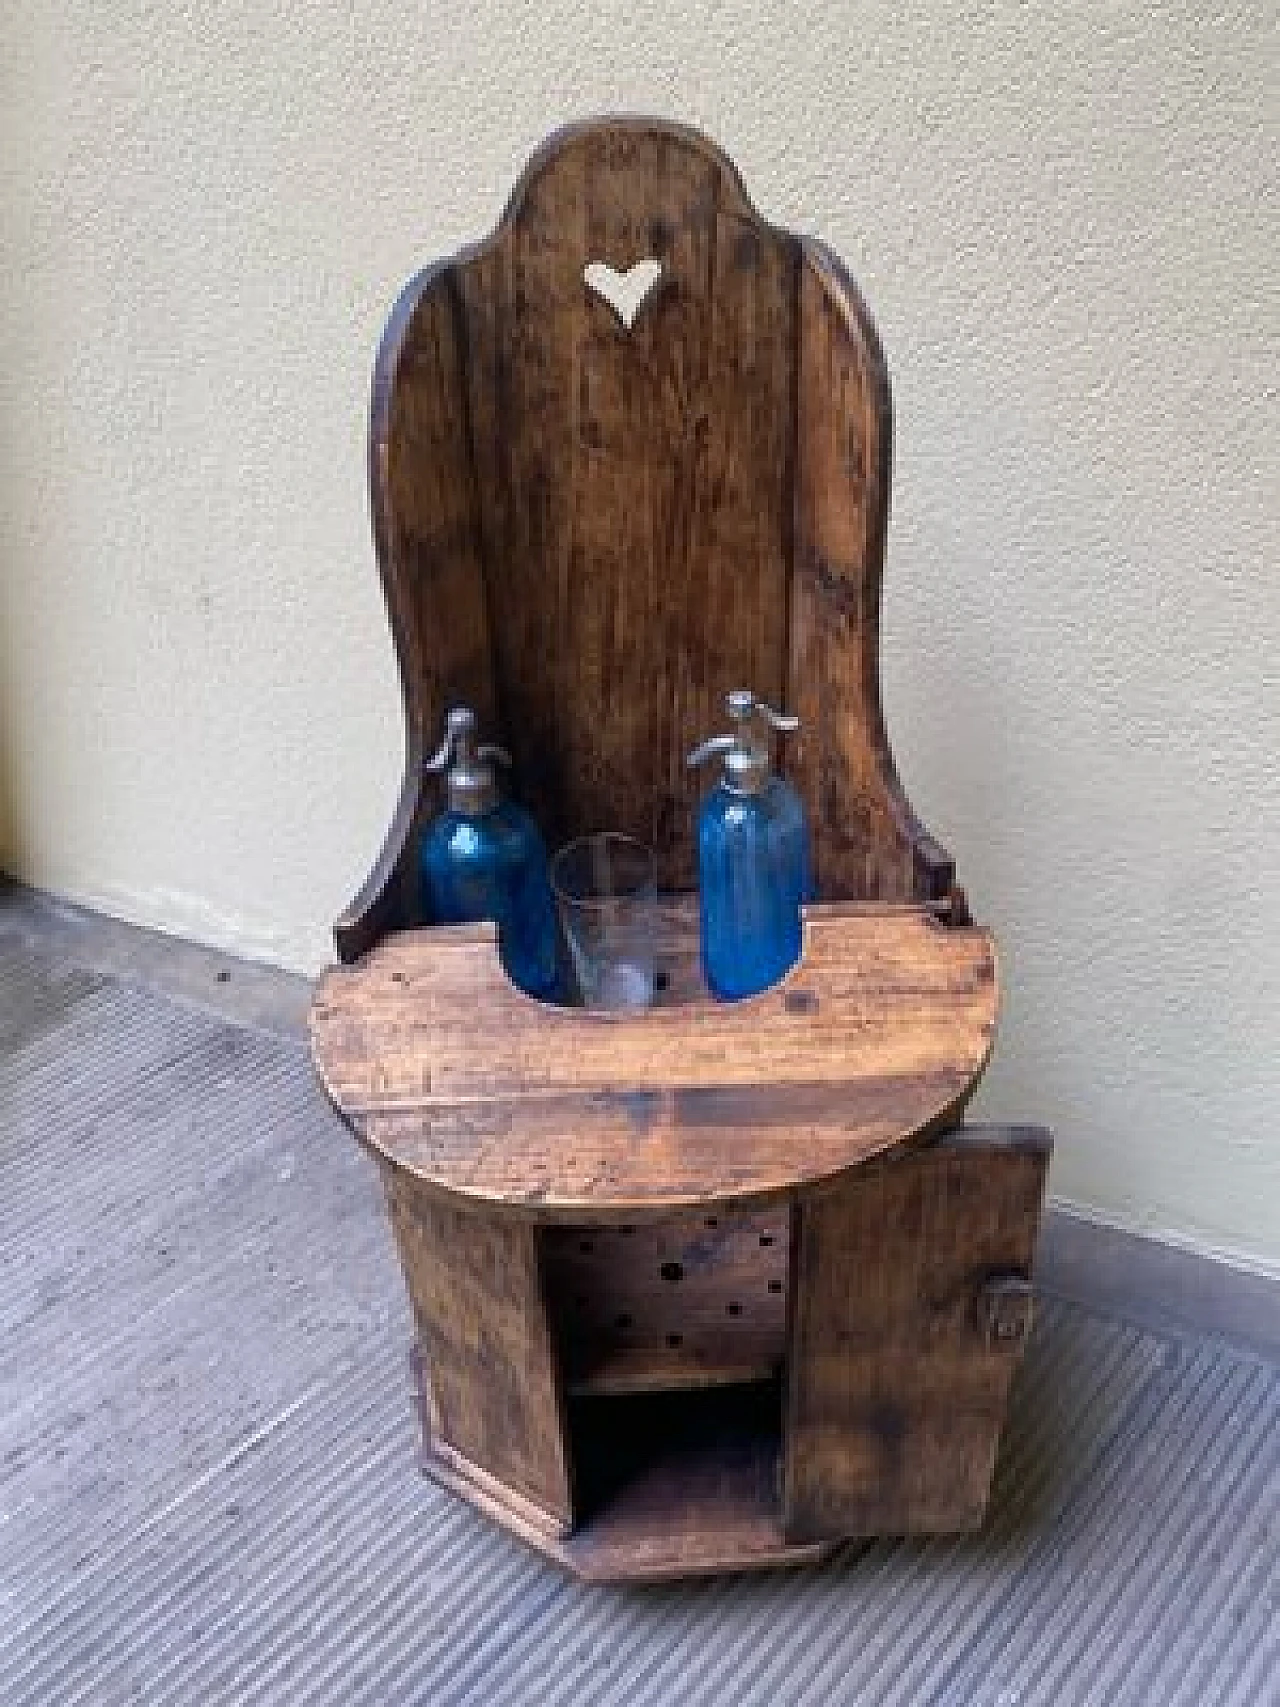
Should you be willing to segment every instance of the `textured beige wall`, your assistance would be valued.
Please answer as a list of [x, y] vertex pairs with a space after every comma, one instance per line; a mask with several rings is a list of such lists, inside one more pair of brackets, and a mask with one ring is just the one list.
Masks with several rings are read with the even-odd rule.
[[399, 702], [366, 528], [362, 446], [368, 366], [392, 294], [415, 266], [489, 226], [530, 146], [562, 119], [612, 107], [685, 116], [724, 142], [767, 215], [829, 236], [867, 289], [895, 371], [899, 452], [886, 598], [886, 700], [901, 769], [921, 813], [956, 853], [979, 912], [1001, 930], [1007, 995], [1002, 1041], [982, 1101], [988, 1114], [1045, 1118], [1059, 1130], [1055, 1192], [1120, 1220], [1273, 1263], [1280, 1260], [1280, 593], [1276, 579], [1275, 35], [1272, 8], [1249, 2], [941, 5], [514, 4], [180, 4], [9, 0], [0, 41], [0, 273], [0, 825], [7, 862], [31, 880], [135, 918], [308, 968], [325, 955], [327, 923], [364, 871], [389, 814], [399, 772]]

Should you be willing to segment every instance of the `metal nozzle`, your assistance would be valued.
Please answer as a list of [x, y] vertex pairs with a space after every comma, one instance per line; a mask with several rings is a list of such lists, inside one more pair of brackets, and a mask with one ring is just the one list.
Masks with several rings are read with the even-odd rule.
[[[687, 754], [686, 764], [690, 769], [699, 766], [712, 756], [724, 756], [724, 784], [739, 793], [757, 793], [769, 776], [768, 738], [765, 729], [792, 733], [800, 727], [797, 716], [777, 712], [760, 700], [750, 690], [738, 689], [726, 694], [726, 708], [735, 728], [733, 733], [711, 737]], [[757, 717], [764, 729], [756, 726]]]
[[494, 761], [510, 767], [510, 755], [499, 745], [488, 743], [477, 746], [475, 740], [477, 721], [473, 709], [464, 706], [450, 709], [446, 716], [445, 733], [439, 749], [424, 764], [425, 771], [445, 774], [450, 809], [469, 815], [475, 815], [489, 810], [497, 803], [498, 792], [492, 769]]

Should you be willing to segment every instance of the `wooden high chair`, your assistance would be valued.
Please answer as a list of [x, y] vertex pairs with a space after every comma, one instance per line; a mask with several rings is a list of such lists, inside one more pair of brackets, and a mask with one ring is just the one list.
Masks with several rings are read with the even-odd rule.
[[[341, 963], [320, 980], [310, 1021], [316, 1066], [334, 1105], [380, 1165], [412, 1307], [426, 1469], [488, 1514], [581, 1576], [636, 1578], [814, 1560], [850, 1535], [968, 1530], [982, 1521], [1011, 1376], [1030, 1324], [1030, 1271], [1051, 1143], [1044, 1130], [960, 1125], [991, 1048], [998, 993], [993, 940], [970, 922], [951, 859], [914, 816], [894, 770], [878, 697], [878, 617], [890, 474], [890, 383], [868, 309], [828, 249], [762, 222], [729, 161], [701, 135], [654, 120], [605, 120], [559, 132], [533, 157], [492, 237], [419, 273], [395, 305], [376, 361], [369, 442], [374, 532], [407, 709], [406, 777], [382, 854], [334, 932]], [[515, 757], [514, 788], [552, 845], [600, 827], [626, 831], [656, 848], [664, 900], [659, 1003], [637, 1014], [540, 1006], [505, 979], [491, 925], [434, 928], [421, 917], [416, 861], [420, 831], [441, 802], [422, 765], [453, 703], [466, 703]], [[743, 686], [801, 716], [783, 765], [807, 801], [819, 901], [806, 911], [803, 958], [778, 986], [739, 1004], [716, 1003], [700, 986], [694, 900], [696, 787], [683, 755], [721, 722], [725, 690]]]

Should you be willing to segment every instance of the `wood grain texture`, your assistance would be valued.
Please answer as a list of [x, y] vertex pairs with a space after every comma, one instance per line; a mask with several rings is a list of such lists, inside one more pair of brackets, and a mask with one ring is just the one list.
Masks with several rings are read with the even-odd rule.
[[385, 933], [421, 919], [416, 870], [417, 834], [424, 816], [440, 808], [434, 792], [423, 790], [423, 759], [436, 743], [447, 707], [469, 703], [489, 730], [498, 718], [471, 446], [465, 408], [465, 332], [459, 302], [456, 262], [442, 262], [426, 269], [406, 287], [387, 324], [375, 367], [369, 434], [369, 475], [375, 543], [399, 665], [405, 709], [406, 765], [401, 794], [388, 836], [367, 882], [336, 923], [335, 938], [340, 959], [353, 961]]
[[707, 1213], [611, 1227], [585, 1226], [544, 1229], [540, 1243], [547, 1301], [569, 1391], [616, 1394], [734, 1384], [772, 1377], [783, 1366], [786, 1338], [786, 1285], [791, 1219], [785, 1207], [766, 1214]]
[[416, 1321], [428, 1450], [460, 1455], [535, 1509], [551, 1533], [567, 1527], [573, 1516], [557, 1359], [543, 1302], [535, 1229], [526, 1223], [499, 1220], [452, 1207], [390, 1169], [384, 1171], [390, 1216]]
[[581, 1522], [563, 1546], [567, 1563], [581, 1575], [649, 1579], [798, 1562], [814, 1556], [803, 1542], [798, 1548], [782, 1532], [778, 1479], [781, 1438], [781, 1397], [777, 1381], [733, 1388], [647, 1395], [632, 1399], [585, 1398], [572, 1401], [569, 1411], [581, 1500]]
[[[330, 1098], [380, 1160], [417, 1326], [427, 1468], [579, 1575], [639, 1579], [819, 1558], [846, 1534], [971, 1528], [984, 1507], [1009, 1380], [1030, 1315], [1028, 1272], [1047, 1166], [1048, 1136], [1031, 1130], [953, 1132], [990, 1052], [998, 993], [992, 938], [971, 927], [950, 859], [914, 816], [893, 764], [880, 703], [878, 630], [893, 451], [889, 375], [866, 304], [834, 255], [759, 218], [728, 158], [695, 132], [653, 120], [606, 119], [560, 131], [532, 158], [492, 236], [412, 279], [390, 316], [375, 366], [368, 447], [374, 535], [406, 705], [406, 776], [381, 854], [335, 931], [339, 957], [312, 1004], [312, 1052]], [[654, 845], [665, 891], [692, 887], [696, 789], [684, 752], [721, 725], [724, 692], [739, 686], [800, 714], [803, 731], [780, 754], [809, 809], [819, 905], [807, 913], [803, 960], [780, 985], [743, 1004], [716, 1004], [702, 988], [689, 899], [663, 903], [658, 1005], [627, 1016], [541, 1007], [508, 984], [489, 926], [424, 929], [416, 870], [421, 829], [441, 801], [421, 768], [451, 703], [466, 702], [515, 756], [514, 787], [552, 842], [601, 827], [627, 831]], [[582, 277], [591, 262], [622, 272], [648, 259], [661, 270], [633, 316], [617, 312]]]
[[[801, 711], [805, 732], [786, 761], [810, 808], [820, 895], [829, 898], [937, 899], [949, 891], [952, 864], [913, 816], [894, 773], [879, 707], [877, 626], [889, 485], [890, 408], [887, 372], [867, 310], [833, 256], [759, 219], [730, 161], [704, 138], [678, 126], [643, 119], [598, 121], [557, 133], [532, 160], [491, 238], [413, 279], [392, 313], [377, 359], [369, 433], [374, 534], [406, 702], [406, 776], [389, 835], [368, 881], [335, 928], [340, 958], [354, 960], [389, 930], [422, 921], [413, 869], [419, 828], [439, 797], [421, 778], [421, 756], [454, 699], [474, 704], [488, 737], [504, 740], [515, 755], [514, 787], [552, 842], [608, 826], [653, 844], [664, 889], [690, 887], [698, 780], [684, 770], [685, 751], [724, 724], [723, 694], [738, 685]], [[629, 329], [581, 276], [597, 260], [621, 271], [652, 257], [663, 271]]]
[[991, 1048], [997, 1002], [994, 946], [986, 931], [944, 927], [920, 908], [834, 905], [807, 910], [802, 960], [780, 985], [742, 1003], [700, 1001], [623, 1014], [548, 1007], [528, 999], [505, 979], [489, 925], [404, 933], [387, 940], [355, 967], [330, 969], [319, 985], [310, 1020], [314, 1061], [330, 1097], [349, 1124], [384, 1160], [439, 1191], [551, 1221], [602, 1219], [769, 1198], [833, 1176], [883, 1150], [955, 1124], [978, 1080]]
[[992, 1333], [987, 1306], [989, 1282], [1029, 1278], [1052, 1140], [1041, 1128], [973, 1128], [948, 1136], [929, 1148], [894, 1155], [846, 1177], [836, 1190], [803, 1203], [793, 1252], [783, 1522], [791, 1539], [902, 1533], [953, 1532], [978, 1527], [984, 1513], [1011, 1376], [1023, 1343], [1021, 1335]]
[[[724, 693], [745, 680], [766, 697], [785, 695], [786, 597], [790, 551], [795, 243], [757, 218], [727, 160], [695, 139], [661, 125], [587, 126], [563, 137], [526, 172], [493, 243], [459, 273], [470, 340], [469, 399], [504, 725], [521, 781], [552, 843], [605, 826], [635, 835], [657, 850], [662, 888], [688, 887], [694, 880], [692, 826], [699, 782], [683, 764], [690, 746], [724, 722]], [[583, 279], [584, 266], [599, 260], [620, 271], [650, 257], [662, 264], [661, 278], [629, 329]]]
[[799, 291], [794, 560], [790, 589], [789, 702], [802, 721], [790, 760], [790, 772], [808, 806], [813, 835], [814, 878], [819, 894], [900, 900], [941, 898], [949, 892], [955, 874], [951, 859], [916, 819], [896, 775], [879, 700], [879, 629], [881, 586], [890, 494], [892, 418], [888, 370], [869, 312], [852, 280], [829, 249], [809, 239], [804, 245]]
[[426, 1472], [570, 1573], [588, 1581], [651, 1582], [702, 1574], [817, 1563], [832, 1552], [835, 1542], [793, 1542], [783, 1533], [778, 1489], [779, 1407], [775, 1384], [709, 1393], [657, 1395], [641, 1400], [578, 1399], [570, 1405], [574, 1446], [584, 1462], [582, 1518], [568, 1534], [548, 1525], [541, 1513], [457, 1453], [431, 1450], [423, 1458]]

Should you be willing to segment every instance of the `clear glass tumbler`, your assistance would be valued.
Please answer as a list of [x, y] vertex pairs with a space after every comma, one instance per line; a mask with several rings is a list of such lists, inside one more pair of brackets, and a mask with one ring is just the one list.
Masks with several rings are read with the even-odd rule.
[[577, 838], [559, 850], [551, 864], [551, 881], [582, 1005], [596, 1009], [647, 1008], [654, 1001], [657, 922], [656, 868], [652, 850], [627, 835], [609, 832]]

